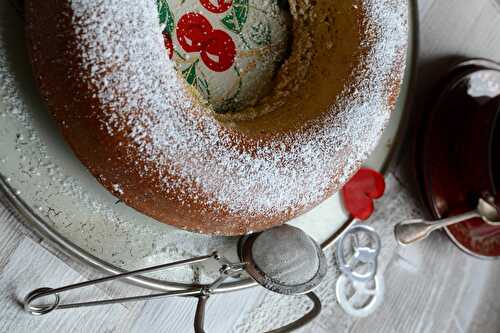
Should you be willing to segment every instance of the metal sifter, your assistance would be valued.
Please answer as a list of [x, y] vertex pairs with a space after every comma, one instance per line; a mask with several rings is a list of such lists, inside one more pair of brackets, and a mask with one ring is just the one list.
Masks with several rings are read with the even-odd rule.
[[[304, 294], [312, 300], [314, 306], [307, 314], [295, 321], [271, 332], [288, 332], [303, 326], [316, 317], [321, 312], [321, 302], [312, 290], [319, 285], [326, 273], [327, 267], [325, 256], [318, 244], [302, 230], [288, 225], [283, 225], [259, 233], [243, 236], [238, 243], [238, 251], [240, 262], [229, 262], [216, 252], [203, 256], [132, 271], [53, 289], [49, 288], [40, 288], [32, 291], [24, 299], [24, 309], [34, 315], [43, 315], [58, 309], [66, 309], [154, 299], [176, 296], [192, 296], [198, 298], [194, 324], [195, 333], [204, 332], [205, 307], [209, 298], [214, 292], [226, 279], [237, 276], [245, 271], [259, 284], [270, 291], [286, 295], [295, 295]], [[178, 291], [172, 291], [148, 295], [144, 295], [113, 299], [91, 301], [75, 303], [61, 303], [60, 294], [67, 291], [118, 279], [185, 265], [192, 264], [211, 259], [220, 263], [220, 276], [210, 284]], [[45, 299], [52, 295], [52, 301], [40, 304], [41, 299]]]

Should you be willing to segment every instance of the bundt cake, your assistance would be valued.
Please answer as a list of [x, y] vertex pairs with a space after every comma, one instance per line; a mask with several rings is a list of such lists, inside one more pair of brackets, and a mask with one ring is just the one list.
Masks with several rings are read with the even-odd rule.
[[[148, 0], [25, 0], [28, 46], [35, 78], [42, 96], [76, 155], [104, 186], [126, 204], [159, 221], [195, 232], [228, 235], [238, 235], [270, 228], [309, 210], [340, 188], [359, 167], [376, 145], [396, 103], [404, 70], [407, 42], [407, 2], [398, 0], [337, 0], [333, 1], [297, 0], [276, 4], [290, 12], [289, 35], [271, 36], [266, 40], [286, 41], [273, 55], [276, 60], [267, 78], [253, 81], [267, 87], [265, 93], [250, 103], [237, 103], [228, 108], [213, 104], [200, 87], [188, 81], [180, 63], [170, 58], [177, 45], [200, 66], [224, 72], [242, 64], [243, 50], [231, 44], [239, 38], [238, 20], [260, 10], [251, 0], [201, 0], [201, 5], [212, 14], [210, 21], [203, 11], [187, 9], [181, 13], [172, 8], [184, 1]], [[228, 18], [220, 30], [212, 21]], [[166, 1], [170, 8], [168, 13], [160, 13]]]

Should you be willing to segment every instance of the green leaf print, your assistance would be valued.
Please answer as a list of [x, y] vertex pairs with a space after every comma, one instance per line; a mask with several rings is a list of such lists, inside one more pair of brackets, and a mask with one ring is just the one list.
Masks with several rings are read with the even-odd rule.
[[[204, 97], [208, 100], [210, 100], [210, 93], [208, 83], [205, 77], [199, 76], [198, 75], [196, 83], [196, 87]], [[204, 74], [202, 73], [201, 73], [202, 75]]]
[[242, 31], [243, 27], [247, 20], [249, 8], [249, 0], [234, 0], [229, 14], [222, 19], [222, 23], [230, 30], [238, 34]]
[[208, 100], [210, 99], [210, 93], [208, 83], [204, 76], [203, 72], [198, 73], [196, 67], [199, 62], [199, 58], [197, 60], [182, 71], [182, 74], [188, 84], [192, 85], [195, 88]]
[[174, 17], [168, 5], [167, 0], [157, 0], [157, 6], [159, 14], [160, 24], [163, 30], [164, 31], [168, 32], [171, 37], [174, 31], [175, 25]]
[[196, 60], [196, 61], [189, 66], [189, 67], [182, 71], [182, 73], [188, 84], [196, 86], [196, 81], [197, 77], [196, 70], [196, 66], [199, 61], [200, 60]]

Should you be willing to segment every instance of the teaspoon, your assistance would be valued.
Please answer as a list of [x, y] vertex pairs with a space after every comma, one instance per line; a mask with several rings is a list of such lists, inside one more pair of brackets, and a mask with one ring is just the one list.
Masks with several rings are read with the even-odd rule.
[[476, 209], [462, 214], [435, 221], [426, 221], [421, 219], [405, 221], [396, 225], [394, 231], [396, 239], [401, 245], [407, 245], [424, 239], [429, 236], [430, 233], [441, 228], [477, 217], [481, 218], [485, 223], [496, 226], [500, 226], [500, 214], [496, 206], [481, 198], [480, 197]]

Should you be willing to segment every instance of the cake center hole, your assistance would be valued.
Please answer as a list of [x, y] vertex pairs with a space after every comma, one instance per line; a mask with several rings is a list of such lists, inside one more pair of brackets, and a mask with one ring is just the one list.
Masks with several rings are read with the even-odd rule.
[[192, 87], [219, 113], [237, 112], [255, 105], [265, 96], [269, 94], [273, 87], [273, 79], [288, 55], [292, 37], [291, 30], [291, 14], [286, 0], [157, 0], [160, 22], [163, 34], [167, 56], [174, 61], [177, 70]]

